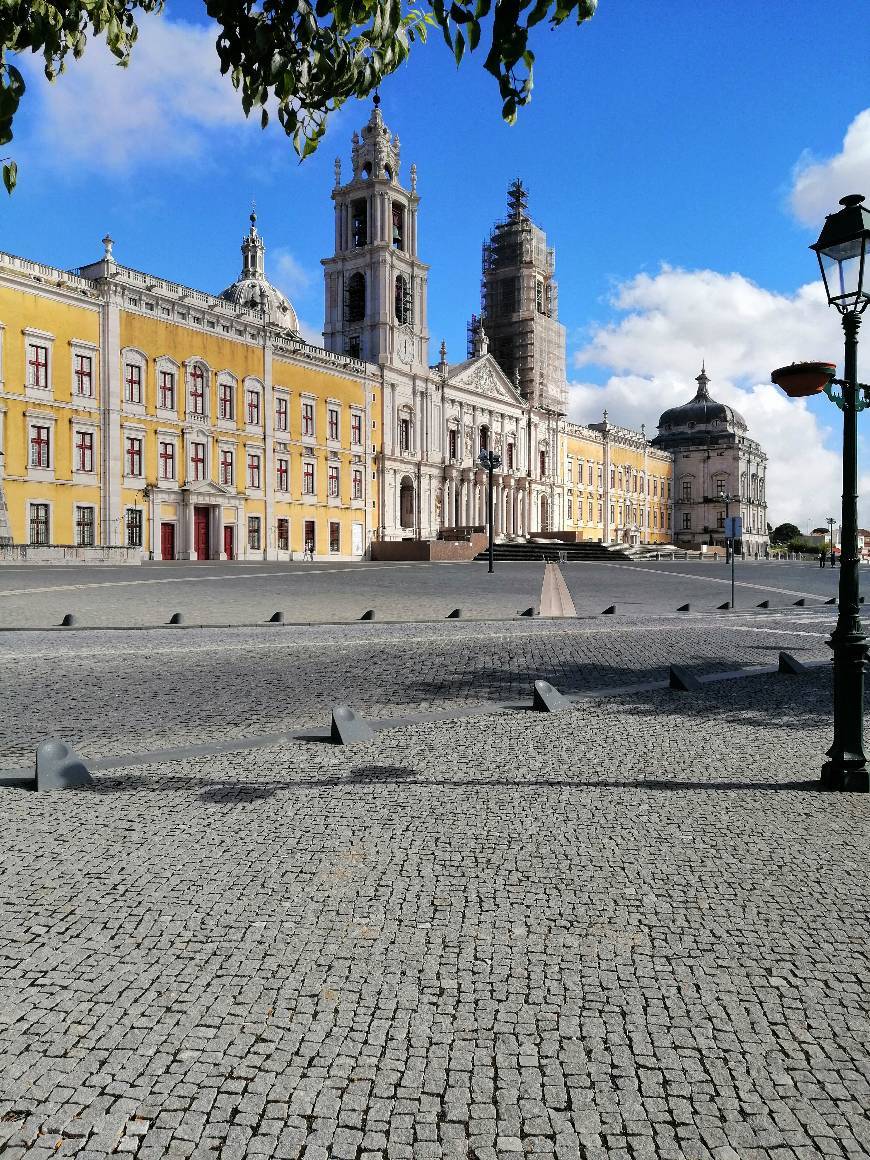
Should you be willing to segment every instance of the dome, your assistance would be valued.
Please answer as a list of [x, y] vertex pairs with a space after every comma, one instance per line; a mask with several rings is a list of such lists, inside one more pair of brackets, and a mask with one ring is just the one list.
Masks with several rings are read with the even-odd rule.
[[298, 319], [295, 311], [287, 298], [266, 279], [264, 269], [265, 245], [256, 228], [256, 215], [253, 211], [250, 216], [251, 225], [249, 234], [242, 241], [243, 268], [239, 278], [221, 294], [221, 298], [247, 310], [265, 313], [269, 322], [284, 329], [298, 333]]
[[742, 415], [733, 408], [712, 399], [707, 389], [709, 381], [702, 366], [701, 374], [697, 377], [698, 389], [694, 397], [688, 403], [666, 410], [660, 417], [658, 427], [660, 435], [674, 429], [711, 428], [715, 425], [724, 425], [730, 431], [747, 430], [747, 424]]

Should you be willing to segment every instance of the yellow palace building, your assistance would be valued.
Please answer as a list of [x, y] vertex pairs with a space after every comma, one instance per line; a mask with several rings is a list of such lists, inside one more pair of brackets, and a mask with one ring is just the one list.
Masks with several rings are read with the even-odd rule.
[[220, 297], [118, 265], [108, 236], [101, 260], [72, 273], [0, 253], [0, 545], [7, 556], [19, 546], [29, 559], [95, 558], [222, 559], [363, 558], [379, 522], [376, 456], [381, 444], [381, 394], [379, 370], [354, 357], [333, 353], [302, 341], [292, 305], [264, 276], [264, 245], [252, 213], [250, 229], [242, 244], [242, 275]]

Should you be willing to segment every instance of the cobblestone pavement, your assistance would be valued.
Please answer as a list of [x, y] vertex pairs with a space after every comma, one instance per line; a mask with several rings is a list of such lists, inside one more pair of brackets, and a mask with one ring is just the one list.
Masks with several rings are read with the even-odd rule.
[[[149, 564], [138, 567], [0, 567], [0, 627], [46, 628], [58, 624], [69, 611], [85, 626], [153, 626], [165, 624], [174, 611], [195, 623], [240, 625], [265, 621], [276, 611], [283, 611], [288, 621], [352, 621], [372, 607], [380, 620], [443, 619], [456, 606], [472, 617], [510, 617], [539, 602], [543, 572], [542, 563], [499, 563], [491, 576], [483, 563], [437, 564], [190, 564]], [[669, 613], [688, 601], [695, 609], [711, 611], [730, 597], [730, 568], [722, 562], [668, 561], [638, 563], [620, 562], [570, 563], [561, 566], [579, 615], [596, 616], [615, 600], [627, 611], [656, 614]], [[749, 610], [766, 598], [774, 605], [789, 606], [802, 596], [821, 601], [836, 594], [840, 572], [808, 564], [769, 562], [739, 562], [736, 567], [736, 595], [738, 607]]]
[[[310, 743], [96, 775], [96, 789], [55, 795], [3, 790], [4, 839], [0, 853], [0, 1152], [5, 1160], [41, 1156], [238, 1159], [259, 1156], [311, 1160], [508, 1160], [521, 1155], [590, 1160], [801, 1160], [870, 1157], [870, 1001], [866, 889], [868, 797], [820, 794], [811, 786], [830, 738], [830, 674], [820, 669], [808, 675], [725, 682], [693, 695], [663, 692], [585, 703], [559, 716], [525, 713], [401, 728], [349, 749]], [[117, 712], [127, 719], [166, 712], [109, 665], [117, 680]], [[202, 712], [197, 672], [207, 664], [188, 634], [191, 718]], [[252, 657], [264, 700], [278, 696], [267, 648]], [[105, 694], [103, 679], [76, 692], [77, 712]], [[34, 640], [35, 668], [46, 679], [45, 641]], [[622, 638], [615, 627], [599, 640], [599, 657]], [[638, 637], [638, 665], [646, 664], [650, 637]], [[66, 660], [81, 665], [72, 636]], [[385, 669], [397, 654], [387, 639]]]
[[421, 625], [355, 624], [342, 627], [232, 629], [0, 634], [0, 772], [31, 762], [34, 748], [44, 736], [60, 735], [91, 758], [272, 733], [328, 723], [332, 705], [342, 701], [371, 716], [384, 717], [527, 697], [534, 679], [545, 678], [564, 691], [580, 691], [666, 677], [670, 663], [685, 663], [700, 673], [774, 663], [780, 648], [806, 659], [830, 657], [825, 641], [833, 622], [831, 610], [808, 610], [761, 616], [660, 617], [496, 623], [449, 622]]

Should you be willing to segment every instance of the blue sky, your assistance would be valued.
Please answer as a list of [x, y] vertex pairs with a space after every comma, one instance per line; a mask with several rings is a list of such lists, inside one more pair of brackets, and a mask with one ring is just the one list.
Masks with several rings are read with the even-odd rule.
[[[825, 402], [787, 403], [766, 381], [773, 366], [804, 357], [842, 357], [837, 318], [821, 301], [814, 256], [806, 248], [843, 193], [870, 192], [870, 111], [866, 66], [870, 37], [866, 0], [704, 3], [676, 0], [666, 4], [601, 0], [596, 18], [580, 28], [538, 31], [535, 97], [513, 128], [501, 123], [497, 88], [473, 55], [457, 70], [440, 37], [433, 37], [381, 91], [385, 120], [402, 139], [403, 177], [416, 161], [421, 199], [420, 255], [430, 263], [431, 361], [444, 337], [452, 360], [464, 358], [466, 317], [479, 306], [480, 244], [504, 209], [506, 185], [519, 174], [530, 188], [530, 211], [556, 247], [561, 317], [567, 328], [573, 416], [595, 419], [604, 405], [620, 423], [653, 425], [663, 407], [688, 398], [704, 356], [714, 394], [739, 407], [771, 455], [771, 517], [815, 524], [838, 502], [839, 414]], [[100, 43], [50, 88], [33, 68], [13, 151], [21, 167], [19, 189], [3, 203], [3, 249], [66, 268], [95, 259], [107, 229], [115, 238], [118, 261], [217, 293], [236, 277], [251, 198], [255, 197], [271, 275], [288, 293], [311, 334], [322, 322], [320, 258], [331, 250], [333, 161], [339, 154], [348, 168], [350, 134], [368, 118], [367, 102], [344, 107], [315, 156], [300, 165], [280, 130], [245, 123], [230, 85], [220, 79], [201, 0], [170, 0], [165, 18], [146, 17], [132, 69], [117, 71]]]

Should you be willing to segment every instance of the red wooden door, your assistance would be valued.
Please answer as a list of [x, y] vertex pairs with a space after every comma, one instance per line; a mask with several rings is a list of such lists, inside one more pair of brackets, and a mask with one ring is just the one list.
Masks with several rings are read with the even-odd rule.
[[175, 525], [172, 523], [161, 523], [161, 558], [164, 560], [175, 560]]
[[209, 531], [209, 509], [205, 507], [194, 507], [194, 549], [198, 560], [208, 560], [210, 556]]
[[228, 560], [234, 559], [234, 528], [232, 525], [224, 526], [224, 554]]

